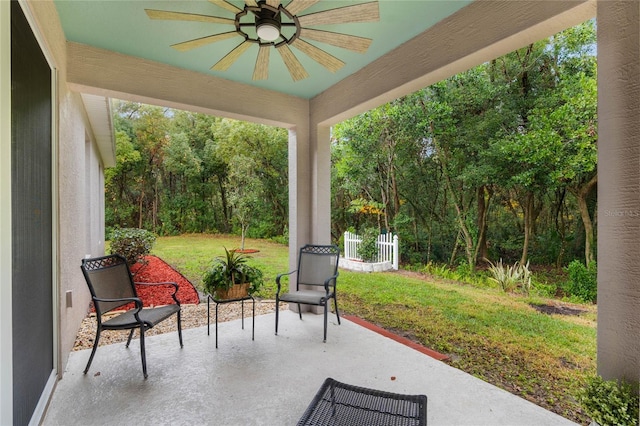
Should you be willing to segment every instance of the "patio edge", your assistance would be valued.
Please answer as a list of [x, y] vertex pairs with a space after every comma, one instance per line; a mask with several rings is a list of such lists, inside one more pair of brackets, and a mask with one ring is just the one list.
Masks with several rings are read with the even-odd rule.
[[449, 361], [449, 356], [445, 355], [426, 347], [407, 338], [398, 335], [358, 317], [350, 315], [342, 315], [341, 317], [379, 334], [411, 348], [440, 361]]

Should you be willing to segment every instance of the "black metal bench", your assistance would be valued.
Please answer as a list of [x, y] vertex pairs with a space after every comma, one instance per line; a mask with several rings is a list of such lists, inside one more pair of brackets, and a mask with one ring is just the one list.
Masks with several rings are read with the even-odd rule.
[[427, 397], [423, 395], [406, 395], [382, 391], [341, 383], [331, 378], [327, 378], [299, 421], [297, 425], [329, 425], [370, 426], [374, 425], [427, 426]]

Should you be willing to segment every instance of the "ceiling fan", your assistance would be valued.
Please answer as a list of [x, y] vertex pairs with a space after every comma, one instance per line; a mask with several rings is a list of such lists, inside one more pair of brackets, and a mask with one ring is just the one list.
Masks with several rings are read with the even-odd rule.
[[298, 81], [309, 77], [308, 73], [296, 56], [290, 46], [295, 48], [334, 73], [345, 65], [343, 61], [305, 40], [311, 40], [361, 53], [367, 52], [372, 39], [353, 35], [308, 28], [321, 25], [369, 22], [375, 22], [379, 20], [378, 0], [301, 15], [299, 15], [320, 0], [292, 0], [284, 7], [279, 0], [245, 0], [245, 5], [242, 9], [225, 0], [209, 0], [212, 4], [235, 14], [235, 18], [230, 18], [165, 10], [145, 9], [149, 18], [157, 20], [172, 20], [201, 22], [234, 26], [232, 30], [174, 44], [170, 46], [181, 51], [186, 51], [212, 43], [240, 36], [244, 39], [232, 50], [210, 68], [216, 71], [225, 71], [244, 53], [254, 44], [258, 44], [259, 48], [253, 74], [253, 80], [263, 80], [268, 78], [268, 72], [270, 53], [274, 48], [279, 53], [293, 80]]

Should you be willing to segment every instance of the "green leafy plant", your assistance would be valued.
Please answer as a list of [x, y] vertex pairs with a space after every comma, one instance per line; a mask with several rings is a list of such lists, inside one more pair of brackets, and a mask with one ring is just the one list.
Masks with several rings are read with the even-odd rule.
[[580, 260], [574, 260], [568, 265], [567, 270], [569, 278], [567, 285], [567, 291], [572, 295], [577, 297], [583, 301], [595, 303], [597, 298], [597, 267], [595, 262], [591, 262], [587, 268]]
[[627, 382], [612, 380], [604, 380], [601, 376], [596, 376], [589, 379], [586, 387], [579, 391], [578, 395], [578, 399], [584, 410], [591, 419], [599, 425], [638, 425], [639, 411], [638, 407], [639, 403], [637, 388], [635, 392], [633, 386]]
[[376, 228], [368, 228], [364, 230], [362, 237], [362, 241], [358, 248], [358, 253], [364, 262], [373, 262], [377, 261], [378, 251], [377, 240], [379, 233]]
[[203, 284], [204, 288], [209, 294], [213, 294], [218, 290], [228, 290], [235, 284], [250, 283], [249, 293], [252, 294], [260, 289], [260, 287], [264, 284], [263, 273], [259, 268], [247, 264], [247, 260], [251, 257], [235, 250], [227, 250], [225, 247], [225, 256], [215, 257], [212, 267], [206, 271], [203, 277]]
[[422, 269], [422, 271], [433, 276], [445, 279], [452, 279], [453, 272], [448, 265], [444, 264], [436, 264], [429, 261]]
[[119, 254], [125, 257], [129, 265], [133, 265], [137, 262], [142, 262], [145, 255], [149, 254], [156, 240], [156, 235], [149, 231], [143, 229], [133, 228], [123, 228], [113, 230], [110, 243], [110, 254]]
[[523, 294], [529, 295], [532, 287], [532, 274], [529, 268], [529, 262], [527, 262], [526, 265], [520, 265], [518, 266], [520, 270], [521, 276], [520, 283]]
[[517, 262], [511, 266], [503, 264], [502, 259], [501, 259], [495, 264], [487, 260], [490, 266], [488, 269], [492, 276], [488, 278], [497, 283], [503, 291], [510, 292], [519, 287], [523, 293], [528, 295], [530, 293], [532, 286], [532, 274], [529, 268], [529, 261], [526, 265], [522, 265]]
[[456, 267], [455, 272], [459, 278], [460, 281], [467, 281], [473, 278], [473, 269], [469, 263], [465, 260], [466, 261], [461, 261], [459, 265]]
[[498, 284], [503, 291], [510, 292], [516, 288], [522, 277], [522, 272], [517, 263], [511, 266], [507, 265], [504, 265], [502, 259], [501, 259], [495, 264], [489, 261], [490, 266], [488, 269], [492, 276], [490, 279]]

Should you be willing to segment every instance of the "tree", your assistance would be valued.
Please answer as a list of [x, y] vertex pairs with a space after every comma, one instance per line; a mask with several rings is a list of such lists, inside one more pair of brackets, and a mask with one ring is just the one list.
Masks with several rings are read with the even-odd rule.
[[113, 226], [117, 224], [121, 227], [125, 228], [134, 226], [134, 216], [135, 212], [131, 190], [135, 177], [135, 171], [138, 167], [142, 157], [140, 153], [133, 145], [130, 138], [126, 132], [120, 130], [116, 132], [116, 165], [112, 168], [105, 169], [105, 221], [109, 226]]
[[236, 155], [229, 161], [229, 172], [227, 184], [229, 200], [233, 210], [232, 215], [239, 225], [241, 230], [241, 250], [244, 250], [245, 236], [252, 219], [256, 216], [257, 212], [256, 208], [260, 203], [263, 194], [262, 183], [256, 174], [257, 167], [255, 159], [241, 155]]

